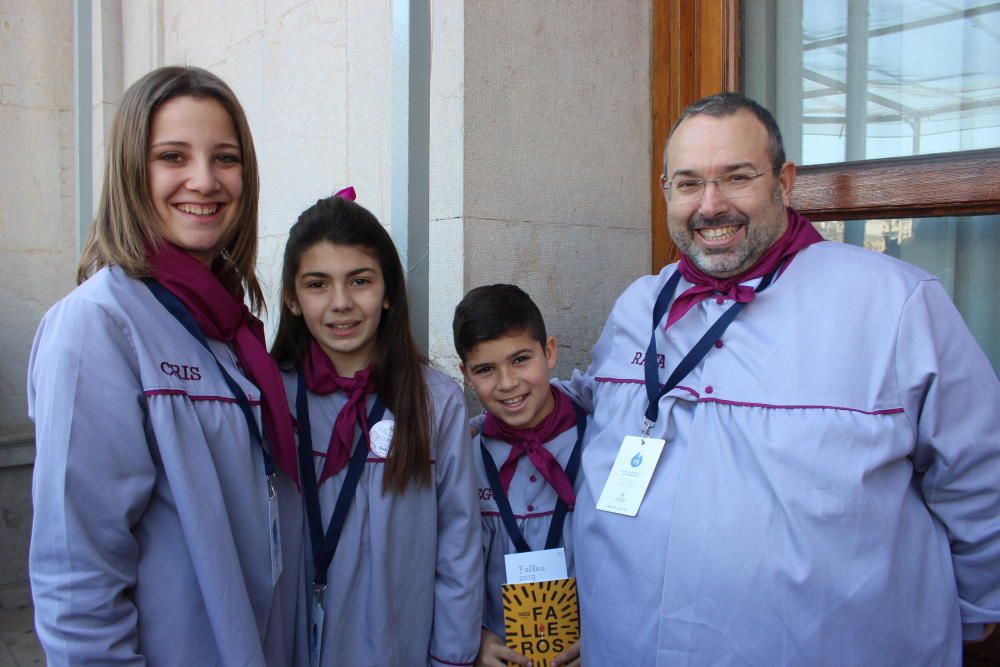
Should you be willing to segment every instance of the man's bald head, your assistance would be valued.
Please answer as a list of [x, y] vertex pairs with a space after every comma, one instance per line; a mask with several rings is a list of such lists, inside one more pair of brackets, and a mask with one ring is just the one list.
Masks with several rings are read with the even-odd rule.
[[[786, 159], [781, 132], [774, 117], [770, 112], [755, 101], [740, 93], [732, 92], [724, 92], [700, 99], [686, 107], [674, 123], [667, 138], [667, 146], [679, 126], [690, 117], [702, 115], [718, 118], [731, 116], [743, 111], [751, 112], [761, 123], [767, 132], [769, 141], [768, 148], [772, 168], [779, 168]], [[668, 174], [667, 161], [667, 152], [665, 145], [663, 174]]]

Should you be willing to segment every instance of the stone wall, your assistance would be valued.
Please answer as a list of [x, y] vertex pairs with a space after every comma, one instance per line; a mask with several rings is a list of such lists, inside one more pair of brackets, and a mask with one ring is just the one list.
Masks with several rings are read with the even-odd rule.
[[31, 518], [30, 489], [33, 426], [27, 416], [25, 389], [27, 362], [35, 330], [44, 312], [73, 287], [75, 274], [72, 79], [72, 3], [68, 0], [39, 0], [35, 2], [6, 2], [0, 5], [0, 143], [5, 157], [0, 161], [0, 303], [0, 589], [26, 583], [27, 544]]
[[650, 155], [651, 117], [649, 77], [650, 13], [649, 2], [605, 2], [600, 0], [508, 1], [477, 0], [466, 3], [465, 74], [465, 282], [467, 287], [496, 282], [516, 283], [538, 303], [551, 333], [559, 339], [559, 375], [567, 376], [572, 368], [587, 366], [590, 350], [616, 297], [630, 282], [650, 269], [650, 200], [648, 190]]
[[[615, 298], [630, 281], [649, 270], [650, 8], [648, 0], [503, 0], [430, 0], [432, 56], [430, 102], [430, 359], [457, 376], [450, 326], [454, 306], [468, 289], [485, 283], [514, 282], [533, 295], [560, 344], [560, 376], [583, 365]], [[390, 228], [392, 2], [383, 0], [102, 0], [93, 3], [92, 170], [94, 196], [99, 191], [105, 137], [123, 89], [154, 67], [171, 64], [199, 65], [217, 73], [232, 86], [246, 109], [257, 148], [261, 174], [261, 240], [259, 265], [275, 324], [281, 254], [288, 229], [304, 207], [346, 185], [355, 185], [361, 202]], [[0, 137], [7, 159], [0, 162], [0, 302], [0, 488], [0, 586], [25, 581], [24, 556], [30, 522], [31, 424], [25, 415], [25, 370], [32, 337], [42, 314], [73, 287], [75, 270], [72, 3], [68, 0], [0, 4]]]

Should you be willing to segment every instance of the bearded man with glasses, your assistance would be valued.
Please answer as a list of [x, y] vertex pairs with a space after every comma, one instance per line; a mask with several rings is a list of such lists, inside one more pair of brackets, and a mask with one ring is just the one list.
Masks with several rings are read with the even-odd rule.
[[826, 241], [790, 205], [796, 170], [784, 155], [779, 128], [769, 112], [740, 94], [727, 93], [700, 100], [684, 111], [668, 138], [662, 180], [670, 235], [683, 253], [681, 261], [634, 283], [617, 301], [586, 371], [567, 384], [594, 411], [581, 458], [585, 477], [573, 515], [584, 665], [959, 665], [963, 641], [983, 638], [1000, 618], [1000, 382], [939, 281], [919, 268], [858, 247]]

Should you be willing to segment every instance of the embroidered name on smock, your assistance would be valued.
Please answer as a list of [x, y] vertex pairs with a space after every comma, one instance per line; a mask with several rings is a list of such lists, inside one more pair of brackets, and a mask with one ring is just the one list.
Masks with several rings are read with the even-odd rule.
[[493, 500], [493, 492], [492, 488], [487, 487], [478, 489], [479, 495], [479, 500], [484, 501], [489, 501]]
[[[629, 365], [637, 365], [642, 366], [645, 362], [645, 352], [636, 351]], [[665, 354], [656, 354], [658, 368], [665, 369]]]
[[202, 379], [200, 368], [196, 366], [182, 365], [172, 363], [163, 360], [160, 365], [160, 370], [165, 374], [169, 376], [176, 377], [181, 380], [197, 381]]

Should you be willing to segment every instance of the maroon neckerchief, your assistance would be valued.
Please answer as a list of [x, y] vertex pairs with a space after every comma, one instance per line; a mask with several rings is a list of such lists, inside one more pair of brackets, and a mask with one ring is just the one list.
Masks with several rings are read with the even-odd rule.
[[279, 368], [266, 350], [263, 327], [259, 319], [253, 316], [245, 305], [241, 288], [230, 294], [211, 269], [165, 240], [155, 245], [147, 244], [146, 255], [153, 279], [169, 291], [187, 308], [205, 337], [232, 344], [243, 372], [260, 390], [264, 432], [275, 462], [298, 485], [297, 457], [291, 418]]
[[355, 424], [360, 424], [363, 433], [368, 433], [369, 427], [366, 412], [366, 396], [375, 392], [371, 366], [359, 371], [351, 379], [340, 376], [330, 359], [315, 340], [311, 338], [308, 352], [304, 361], [303, 370], [306, 387], [312, 392], [319, 395], [328, 395], [336, 391], [344, 392], [349, 399], [337, 416], [331, 434], [322, 471], [317, 483], [322, 484], [324, 480], [334, 475], [347, 466], [351, 455]]
[[483, 426], [483, 434], [488, 437], [502, 440], [511, 444], [511, 450], [499, 473], [501, 483], [505, 492], [509, 491], [509, 487], [515, 472], [518, 459], [526, 453], [537, 470], [569, 508], [574, 508], [575, 496], [572, 485], [566, 473], [554, 455], [544, 447], [545, 443], [576, 425], [577, 420], [572, 401], [561, 391], [550, 387], [556, 404], [551, 413], [533, 428], [519, 429], [510, 426], [488, 413]]
[[767, 250], [753, 267], [738, 275], [730, 278], [720, 279], [707, 275], [695, 266], [686, 255], [681, 258], [678, 269], [683, 277], [694, 285], [676, 298], [669, 311], [665, 329], [681, 318], [690, 308], [713, 294], [742, 303], [748, 303], [755, 298], [754, 288], [739, 284], [763, 276], [780, 266], [782, 272], [791, 261], [795, 254], [806, 247], [823, 239], [808, 220], [792, 208], [788, 206], [787, 211], [788, 226], [784, 234]]

